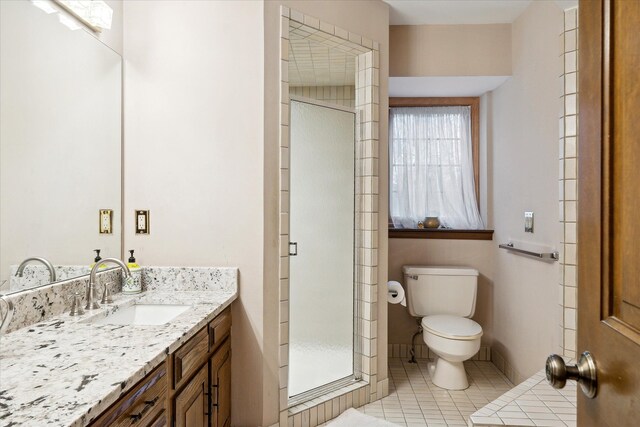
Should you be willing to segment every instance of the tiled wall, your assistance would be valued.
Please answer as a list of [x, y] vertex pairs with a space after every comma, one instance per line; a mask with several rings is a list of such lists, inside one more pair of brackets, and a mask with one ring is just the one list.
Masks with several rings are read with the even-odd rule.
[[290, 95], [314, 99], [346, 107], [355, 108], [355, 86], [297, 86], [290, 88]]
[[[377, 311], [378, 279], [377, 275], [378, 255], [378, 154], [379, 110], [379, 47], [378, 43], [285, 7], [281, 7], [280, 72], [281, 89], [280, 94], [280, 263], [279, 269], [280, 285], [280, 347], [279, 380], [280, 426], [307, 425], [314, 426], [321, 421], [320, 410], [325, 416], [325, 420], [333, 418], [348, 408], [365, 404], [388, 394], [388, 379], [378, 381], [377, 370]], [[290, 95], [288, 71], [289, 67], [289, 34], [299, 29], [307, 36], [329, 41], [333, 46], [347, 47], [357, 56], [356, 63], [355, 91], [356, 127], [356, 164], [355, 273], [357, 330], [355, 340], [355, 365], [359, 366], [362, 380], [352, 385], [293, 407], [289, 407], [288, 391], [289, 311], [289, 257], [288, 253], [289, 233], [289, 109]]]
[[578, 68], [577, 51], [578, 27], [577, 8], [565, 10], [564, 31], [560, 36], [561, 56], [563, 64], [563, 73], [560, 77], [562, 90], [560, 100], [559, 185], [560, 203], [560, 219], [563, 226], [563, 232], [561, 244], [559, 304], [561, 312], [560, 323], [563, 339], [562, 350], [565, 357], [574, 358], [577, 350], [576, 339], [577, 318], [576, 314], [577, 304], [577, 166], [578, 145], [577, 141], [578, 103], [577, 99], [578, 93], [577, 82]]

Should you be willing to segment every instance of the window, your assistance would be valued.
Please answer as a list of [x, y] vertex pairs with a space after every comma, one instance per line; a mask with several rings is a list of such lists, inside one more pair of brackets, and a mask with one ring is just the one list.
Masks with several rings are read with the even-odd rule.
[[390, 98], [389, 136], [390, 162], [390, 229], [417, 229], [429, 217], [438, 217], [441, 229], [456, 230], [480, 230], [485, 228], [478, 210], [478, 180], [479, 98]]

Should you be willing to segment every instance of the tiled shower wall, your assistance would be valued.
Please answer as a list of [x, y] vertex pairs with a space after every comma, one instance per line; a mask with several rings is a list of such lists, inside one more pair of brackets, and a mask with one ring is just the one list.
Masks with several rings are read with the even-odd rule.
[[313, 99], [338, 105], [346, 107], [355, 108], [355, 86], [297, 86], [295, 87], [290, 87], [290, 95], [293, 95]]
[[[348, 408], [360, 406], [388, 395], [388, 378], [378, 380], [377, 326], [378, 264], [378, 175], [379, 125], [379, 68], [380, 56], [378, 43], [283, 6], [281, 10], [280, 69], [281, 88], [280, 93], [280, 262], [279, 270], [280, 280], [280, 342], [279, 373], [280, 427], [303, 425], [313, 426], [335, 417]], [[290, 408], [288, 396], [289, 304], [289, 109], [290, 92], [288, 72], [289, 62], [289, 43], [290, 27], [292, 32], [320, 42], [327, 40], [337, 49], [343, 49], [356, 55], [355, 97], [356, 121], [356, 170], [355, 273], [357, 326], [355, 340], [355, 365], [360, 367], [361, 381]]]
[[563, 226], [563, 233], [561, 241], [559, 307], [561, 311], [562, 345], [562, 351], [564, 356], [572, 358], [576, 357], [577, 301], [577, 167], [578, 146], [577, 141], [578, 103], [577, 99], [578, 93], [577, 81], [578, 71], [578, 19], [577, 8], [565, 10], [564, 21], [564, 31], [560, 36], [561, 57], [563, 65], [563, 72], [560, 77], [562, 90], [560, 100], [559, 186], [560, 202], [560, 220]]

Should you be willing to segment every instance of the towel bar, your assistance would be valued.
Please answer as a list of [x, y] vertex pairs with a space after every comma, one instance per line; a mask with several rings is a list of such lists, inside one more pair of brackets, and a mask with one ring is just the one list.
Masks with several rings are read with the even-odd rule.
[[559, 252], [556, 251], [552, 252], [535, 252], [522, 249], [514, 247], [513, 243], [507, 243], [505, 244], [499, 244], [499, 248], [500, 248], [527, 255], [544, 260], [559, 261]]

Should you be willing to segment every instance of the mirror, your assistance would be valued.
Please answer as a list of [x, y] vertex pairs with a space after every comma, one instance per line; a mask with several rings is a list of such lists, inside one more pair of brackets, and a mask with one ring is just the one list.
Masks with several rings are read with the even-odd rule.
[[[7, 293], [50, 283], [52, 278], [46, 265], [36, 261], [29, 262], [20, 278], [15, 274], [20, 262], [32, 257], [45, 257], [55, 268], [55, 282], [87, 274], [95, 256], [93, 250], [99, 248], [103, 257], [114, 256], [121, 258], [121, 107], [122, 61], [120, 56], [86, 31], [76, 26], [73, 30], [62, 23], [62, 14], [42, 10], [29, 1], [1, 1], [0, 7], [0, 293]], [[99, 234], [100, 209], [112, 210], [111, 234]]]

